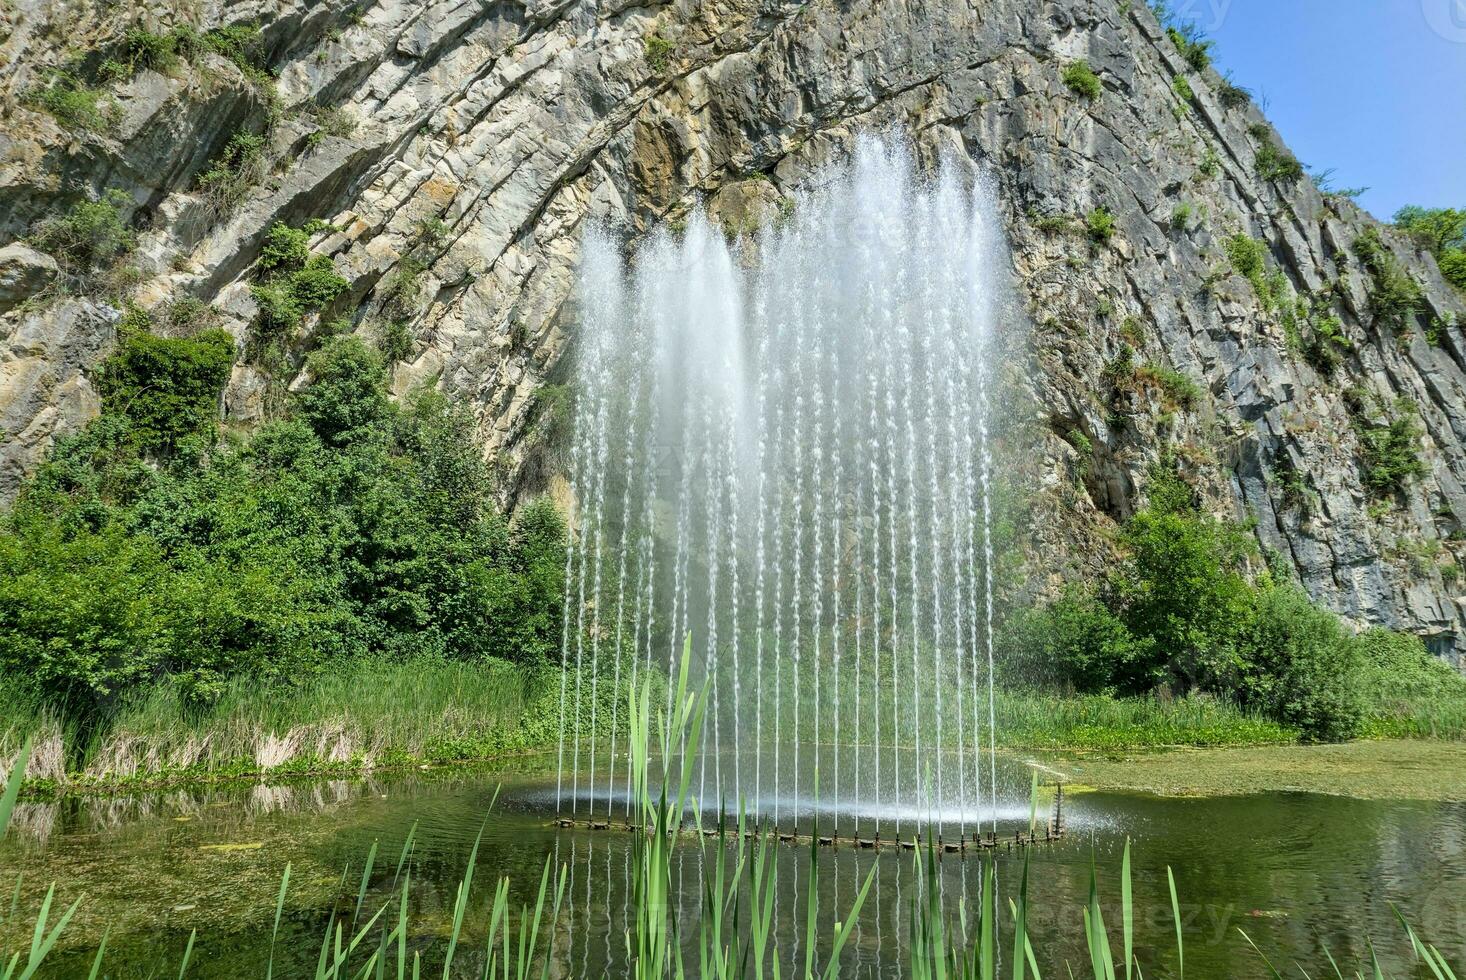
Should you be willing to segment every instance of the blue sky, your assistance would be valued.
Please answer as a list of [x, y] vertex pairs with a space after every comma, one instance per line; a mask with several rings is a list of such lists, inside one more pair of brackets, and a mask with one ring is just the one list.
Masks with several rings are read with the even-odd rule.
[[1216, 43], [1215, 64], [1265, 101], [1268, 115], [1298, 157], [1315, 171], [1333, 168], [1337, 187], [1371, 187], [1359, 203], [1386, 220], [1403, 204], [1466, 207], [1466, 0], [1172, 0], [1172, 8], [1196, 21]]

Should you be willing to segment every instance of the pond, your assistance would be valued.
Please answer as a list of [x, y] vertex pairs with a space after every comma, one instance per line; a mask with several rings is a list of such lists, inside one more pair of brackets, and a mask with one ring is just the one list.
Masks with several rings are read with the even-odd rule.
[[[276, 977], [312, 975], [331, 912], [352, 915], [368, 850], [378, 848], [365, 906], [373, 911], [391, 890], [403, 842], [415, 824], [410, 897], [416, 914], [410, 944], [428, 959], [447, 942], [456, 890], [479, 829], [483, 829], [463, 948], [456, 961], [465, 976], [477, 976], [494, 878], [512, 876], [511, 903], [533, 902], [547, 855], [568, 867], [566, 896], [550, 948], [552, 977], [623, 975], [631, 893], [630, 834], [554, 826], [553, 774], [449, 769], [364, 779], [169, 791], [130, 797], [22, 805], [12, 837], [0, 849], [0, 879], [21, 874], [21, 917], [0, 927], [1, 945], [15, 947], [52, 880], [60, 903], [86, 897], [42, 977], [85, 976], [95, 947], [107, 932], [109, 976], [174, 975], [191, 931], [198, 931], [191, 977], [263, 976], [281, 875], [288, 861], [293, 872], [276, 952]], [[1368, 959], [1366, 940], [1373, 937], [1386, 968], [1408, 975], [1408, 951], [1391, 907], [1396, 905], [1455, 964], [1466, 954], [1466, 803], [1374, 801], [1291, 791], [1196, 799], [1088, 790], [1066, 796], [1064, 840], [1034, 848], [1030, 856], [1030, 934], [1046, 976], [1065, 975], [1063, 960], [1088, 971], [1081, 916], [1094, 860], [1112, 934], [1118, 939], [1119, 864], [1125, 840], [1132, 840], [1138, 955], [1149, 976], [1173, 974], [1175, 950], [1166, 867], [1173, 866], [1184, 925], [1186, 971], [1192, 977], [1265, 977], [1268, 971], [1237, 930], [1242, 929], [1280, 966], [1323, 964], [1325, 946], [1346, 970]], [[824, 934], [874, 866], [875, 882], [841, 966], [845, 976], [892, 977], [903, 975], [916, 879], [909, 851], [857, 849], [848, 845], [819, 849], [817, 881]], [[781, 845], [776, 892], [779, 948], [786, 970], [803, 962], [803, 901], [809, 881], [809, 847]], [[695, 942], [700, 871], [717, 845], [689, 840], [679, 850], [680, 918], [689, 951]], [[960, 898], [974, 908], [982, 861], [949, 853], [940, 859], [940, 883], [955, 918]], [[1015, 896], [1024, 858], [998, 849], [999, 897]]]

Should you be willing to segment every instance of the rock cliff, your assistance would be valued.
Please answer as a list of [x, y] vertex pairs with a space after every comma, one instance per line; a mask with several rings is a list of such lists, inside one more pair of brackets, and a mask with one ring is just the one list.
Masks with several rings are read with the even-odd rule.
[[[433, 383], [473, 404], [510, 498], [545, 480], [543, 389], [576, 335], [570, 294], [582, 226], [600, 218], [636, 234], [704, 206], [733, 232], [767, 214], [862, 130], [905, 131], [927, 161], [944, 152], [968, 158], [996, 181], [1011, 244], [1016, 302], [1006, 371], [1033, 510], [1027, 543], [1037, 586], [1102, 565], [1108, 530], [1142, 501], [1150, 465], [1169, 452], [1217, 511], [1253, 520], [1262, 545], [1287, 559], [1314, 597], [1354, 619], [1411, 629], [1451, 656], [1463, 614], [1455, 555], [1466, 532], [1466, 336], [1457, 324], [1464, 303], [1426, 252], [1304, 176], [1258, 108], [1138, 3], [1119, 0], [678, 0], [672, 3], [488, 0], [199, 0], [181, 5], [17, 0], [0, 7], [0, 234], [17, 243], [79, 200], [113, 195], [136, 240], [107, 276], [74, 276], [23, 243], [0, 250], [0, 493], [8, 497], [54, 440], [98, 411], [94, 374], [129, 306], [164, 312], [183, 299], [211, 303], [242, 353], [220, 410], [228, 424], [255, 424], [299, 378], [302, 356], [327, 328], [393, 335], [395, 389]], [[259, 342], [253, 266], [274, 223], [305, 227], [348, 285], [267, 350]], [[1420, 473], [1388, 471], [1397, 456], [1424, 464]], [[176, 53], [149, 48], [150, 38], [177, 36]]]

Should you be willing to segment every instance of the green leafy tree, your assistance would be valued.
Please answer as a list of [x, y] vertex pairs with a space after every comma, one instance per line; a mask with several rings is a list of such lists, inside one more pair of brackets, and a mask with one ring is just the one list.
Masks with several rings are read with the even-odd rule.
[[195, 436], [213, 437], [219, 413], [218, 399], [228, 380], [234, 357], [234, 343], [229, 334], [221, 330], [210, 330], [191, 338], [166, 338], [143, 332], [126, 337], [117, 351], [107, 359], [101, 372], [100, 391], [105, 412], [128, 421], [130, 437], [146, 452], [167, 454], [176, 450], [184, 439]]
[[1336, 616], [1313, 605], [1301, 590], [1289, 584], [1264, 588], [1258, 596], [1252, 635], [1249, 639], [1249, 666], [1241, 688], [1246, 702], [1258, 707], [1279, 721], [1299, 727], [1309, 739], [1337, 742], [1358, 735], [1366, 713], [1363, 683], [1364, 657], [1356, 640], [1345, 629]]

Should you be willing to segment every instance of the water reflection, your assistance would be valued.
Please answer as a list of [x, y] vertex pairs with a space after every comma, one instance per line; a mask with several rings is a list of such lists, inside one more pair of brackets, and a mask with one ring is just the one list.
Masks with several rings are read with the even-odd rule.
[[[60, 902], [88, 895], [48, 976], [85, 975], [89, 950], [110, 926], [109, 956], [117, 978], [173, 972], [190, 929], [201, 932], [191, 977], [231, 977], [261, 973], [280, 873], [288, 860], [293, 869], [276, 975], [310, 974], [331, 910], [353, 907], [364, 857], [375, 840], [381, 856], [369, 881], [368, 906], [392, 893], [397, 855], [414, 822], [411, 945], [429, 961], [441, 956], [458, 881], [499, 778], [465, 770], [413, 776], [165, 792], [130, 798], [26, 805], [18, 815], [23, 835], [0, 846], [0, 876], [23, 875], [22, 906], [34, 910], [52, 879]], [[1391, 906], [1394, 902], [1457, 964], [1466, 950], [1466, 806], [1362, 801], [1303, 794], [1268, 794], [1218, 799], [1181, 799], [1094, 793], [1072, 797], [1066, 805], [1071, 835], [1032, 852], [1030, 929], [1046, 974], [1085, 961], [1081, 915], [1093, 852], [1106, 902], [1117, 898], [1119, 854], [1127, 836], [1133, 839], [1138, 952], [1150, 976], [1174, 970], [1166, 864], [1174, 866], [1185, 921], [1187, 968], [1191, 976], [1263, 977], [1266, 971], [1237, 934], [1241, 926], [1278, 962], [1320, 963], [1324, 945], [1344, 964], [1368, 956], [1364, 939], [1374, 937], [1386, 968], [1409, 974]], [[626, 968], [625, 932], [633, 921], [631, 839], [625, 830], [590, 831], [553, 827], [543, 776], [509, 780], [484, 831], [478, 874], [458, 962], [467, 977], [480, 970], [493, 878], [510, 875], [512, 904], [533, 903], [546, 856], [567, 867], [566, 899], [547, 947], [552, 977], [619, 976]], [[860, 850], [847, 845], [819, 850], [815, 882], [820, 911], [816, 958], [826, 955], [833, 928], [873, 868], [876, 881], [842, 961], [845, 976], [894, 977], [904, 973], [916, 880], [911, 852]], [[811, 880], [809, 847], [782, 846], [775, 887], [778, 956], [786, 973], [803, 969], [803, 900]], [[695, 945], [703, 874], [724, 844], [691, 836], [677, 854], [677, 921], [690, 955]], [[938, 884], [956, 929], [960, 902], [975, 910], [981, 886], [979, 861], [944, 854], [938, 862]], [[1016, 890], [1021, 858], [1002, 850], [997, 855], [1000, 905]]]

